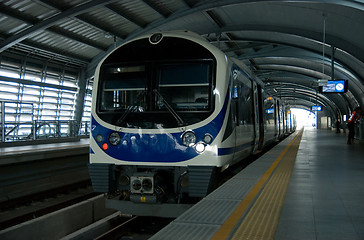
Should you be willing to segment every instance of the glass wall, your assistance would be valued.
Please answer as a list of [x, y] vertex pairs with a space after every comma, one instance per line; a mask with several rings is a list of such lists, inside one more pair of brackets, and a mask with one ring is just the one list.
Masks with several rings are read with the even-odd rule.
[[[0, 64], [0, 134], [0, 141], [7, 141], [30, 140], [45, 138], [70, 137], [78, 135], [78, 124], [75, 119], [75, 104], [79, 89], [78, 86], [78, 69], [69, 70], [66, 66], [59, 66], [45, 62], [34, 63], [34, 61], [18, 60], [12, 60], [2, 57]], [[83, 120], [88, 121], [87, 117], [91, 107], [91, 102], [90, 95], [86, 93], [85, 102], [85, 111]], [[80, 130], [81, 134], [88, 133], [84, 130]], [[81, 126], [87, 125], [83, 122]]]
[[92, 93], [93, 83], [93, 79], [88, 79], [87, 81], [85, 97], [84, 101], [84, 105], [82, 119], [82, 124], [80, 130], [80, 134], [85, 135], [89, 135], [90, 131], [91, 113], [91, 109]]

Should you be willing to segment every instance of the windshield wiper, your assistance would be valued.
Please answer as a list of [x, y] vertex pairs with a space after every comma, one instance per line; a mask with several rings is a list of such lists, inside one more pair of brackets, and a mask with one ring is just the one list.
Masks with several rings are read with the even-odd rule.
[[184, 121], [182, 119], [169, 104], [163, 97], [159, 92], [157, 89], [154, 89], [153, 91], [157, 96], [161, 101], [162, 99], [162, 101], [168, 110], [173, 116], [176, 120], [179, 125], [179, 126], [183, 126], [186, 125]]
[[127, 116], [130, 112], [134, 112], [138, 110], [139, 108], [140, 107], [136, 106], [136, 103], [140, 101], [145, 94], [145, 91], [141, 92], [140, 92], [135, 101], [134, 101], [132, 106], [128, 106], [126, 110], [118, 120], [116, 121], [115, 125], [120, 126], [121, 126], [123, 122]]

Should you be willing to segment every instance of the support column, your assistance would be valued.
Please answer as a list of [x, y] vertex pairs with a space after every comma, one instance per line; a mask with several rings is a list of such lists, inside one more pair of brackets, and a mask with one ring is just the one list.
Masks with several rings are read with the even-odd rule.
[[76, 101], [75, 118], [76, 123], [75, 124], [75, 131], [77, 137], [79, 134], [80, 127], [82, 126], [82, 118], [84, 109], [84, 105], [86, 89], [86, 82], [87, 84], [86, 77], [85, 68], [82, 68], [80, 71], [79, 75], [78, 84], [79, 90]]

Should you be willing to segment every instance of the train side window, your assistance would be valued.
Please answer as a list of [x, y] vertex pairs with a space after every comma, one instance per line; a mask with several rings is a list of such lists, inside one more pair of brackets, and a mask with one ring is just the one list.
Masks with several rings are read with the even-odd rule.
[[235, 115], [236, 115], [236, 124], [238, 125], [242, 125], [251, 124], [252, 122], [252, 103], [251, 105], [252, 97], [252, 93], [250, 85], [246, 85], [250, 83], [250, 81], [249, 80], [242, 76], [242, 74], [238, 74], [237, 78], [234, 82], [234, 85], [232, 93], [232, 98], [234, 101], [235, 106], [233, 110]]
[[242, 102], [240, 111], [242, 115], [241, 117], [245, 125], [246, 124], [251, 124], [252, 122], [252, 106], [251, 102], [252, 100], [251, 93], [252, 95], [251, 88], [251, 87], [244, 84], [242, 88]]
[[268, 125], [272, 125], [275, 124], [275, 107], [274, 103], [273, 98], [266, 95], [265, 94], [263, 106], [264, 108], [264, 115], [263, 113], [265, 123]]

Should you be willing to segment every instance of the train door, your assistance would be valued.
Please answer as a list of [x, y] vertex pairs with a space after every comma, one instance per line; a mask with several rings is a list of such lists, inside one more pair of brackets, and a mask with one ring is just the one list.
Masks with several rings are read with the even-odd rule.
[[286, 114], [287, 114], [284, 107], [282, 105], [282, 111], [281, 109], [282, 113], [282, 124], [283, 134], [284, 136], [287, 132], [287, 127], [286, 118], [287, 120]]
[[277, 113], [278, 111], [278, 107], [277, 100], [274, 99], [274, 127], [275, 125], [274, 130], [275, 131], [274, 135], [277, 140], [279, 137], [279, 132], [278, 121], [278, 117]]
[[289, 109], [287, 112], [287, 124], [288, 128], [287, 129], [288, 133], [292, 132], [292, 125], [291, 112]]
[[262, 148], [263, 143], [263, 141], [262, 137], [264, 136], [263, 119], [262, 108], [262, 99], [261, 87], [256, 82], [252, 82], [253, 95], [254, 95], [253, 109], [254, 133], [254, 146], [253, 151], [255, 151]]
[[280, 102], [278, 99], [276, 103], [277, 109], [277, 122], [278, 134], [278, 138], [280, 138], [282, 134], [281, 123], [281, 113]]
[[249, 155], [253, 151], [255, 135], [254, 124], [255, 124], [253, 103], [254, 101], [254, 94], [252, 88], [252, 81], [243, 74], [239, 72], [239, 73], [233, 83], [233, 96], [235, 119], [235, 133], [236, 141], [234, 159], [239, 160]]
[[265, 136], [264, 135], [265, 128], [264, 130], [264, 121], [263, 116], [264, 118], [263, 106], [263, 102], [262, 89], [261, 85], [258, 84], [257, 87], [257, 106], [258, 119], [259, 133], [259, 137], [258, 148], [260, 151], [263, 147], [264, 139]]

